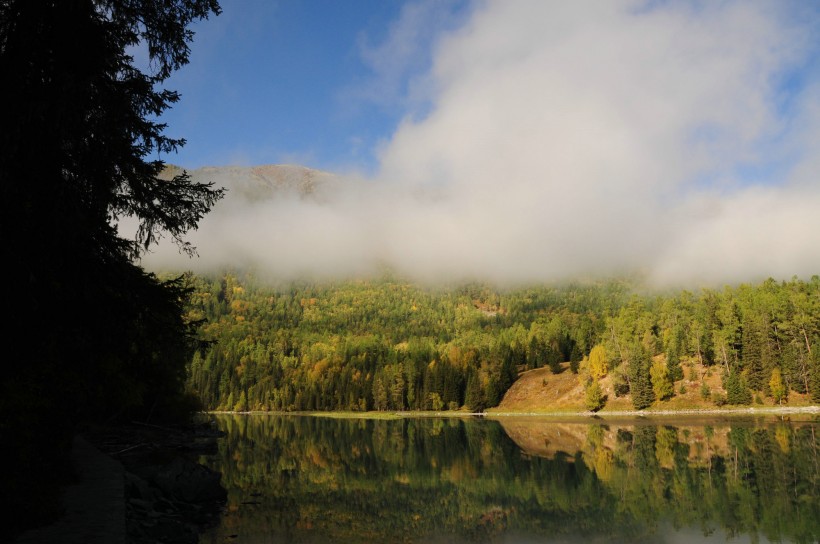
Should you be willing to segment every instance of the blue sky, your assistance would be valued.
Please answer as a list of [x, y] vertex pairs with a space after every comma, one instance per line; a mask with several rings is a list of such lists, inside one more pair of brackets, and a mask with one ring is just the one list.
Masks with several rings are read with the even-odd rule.
[[190, 63], [168, 82], [183, 98], [165, 117], [169, 135], [189, 140], [180, 153], [163, 159], [190, 169], [208, 165], [299, 164], [344, 175], [342, 189], [318, 202], [285, 198], [247, 207], [229, 198], [208, 215], [192, 238], [205, 263], [257, 262], [275, 276], [354, 274], [386, 263], [409, 275], [430, 278], [478, 277], [508, 281], [527, 281], [639, 271], [664, 284], [807, 276], [820, 272], [820, 64], [820, 3], [802, 0], [580, 0], [569, 2], [534, 0], [286, 0], [222, 0], [224, 14], [197, 25]]
[[190, 63], [171, 77], [166, 86], [180, 92], [183, 99], [164, 115], [169, 135], [184, 137], [189, 143], [166, 161], [190, 168], [231, 164], [247, 165], [281, 163], [295, 163], [332, 170], [358, 169], [370, 172], [375, 164], [373, 152], [380, 141], [390, 136], [403, 115], [424, 106], [409, 99], [407, 83], [429, 69], [431, 50], [438, 32], [458, 25], [464, 18], [466, 3], [446, 0], [422, 8], [429, 21], [420, 29], [411, 49], [391, 59], [389, 68], [379, 65], [404, 10], [418, 8], [417, 4], [382, 0], [221, 0], [222, 14], [196, 24]]

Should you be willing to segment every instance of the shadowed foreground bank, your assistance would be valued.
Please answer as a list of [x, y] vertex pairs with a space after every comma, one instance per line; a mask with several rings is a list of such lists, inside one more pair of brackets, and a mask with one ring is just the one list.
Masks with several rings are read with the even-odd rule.
[[171, 544], [196, 544], [199, 540], [199, 533], [217, 519], [227, 495], [220, 483], [220, 474], [201, 465], [195, 460], [200, 454], [213, 450], [218, 434], [206, 426], [178, 429], [132, 425], [92, 429], [74, 439], [71, 451], [71, 458], [74, 480], [62, 493], [62, 516], [51, 525], [27, 531], [14, 540], [14, 544], [130, 543], [137, 544], [160, 542]]
[[126, 542], [126, 529], [124, 471], [122, 464], [101, 452], [83, 438], [77, 436], [72, 444], [71, 461], [77, 481], [66, 488], [62, 500], [62, 506], [65, 512], [62, 518], [52, 525], [28, 531], [15, 540], [15, 544], [44, 544], [48, 543], [79, 544], [118, 544]]

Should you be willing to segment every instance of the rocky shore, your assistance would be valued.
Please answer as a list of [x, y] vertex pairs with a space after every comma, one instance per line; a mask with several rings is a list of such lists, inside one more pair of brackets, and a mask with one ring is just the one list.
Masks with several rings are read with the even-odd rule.
[[129, 544], [144, 544], [160, 542], [171, 544], [197, 544], [201, 531], [217, 522], [227, 495], [220, 482], [221, 475], [197, 462], [201, 455], [215, 452], [217, 439], [222, 435], [208, 421], [194, 425], [169, 427], [137, 423], [109, 427], [89, 429], [83, 436], [101, 451], [122, 464], [124, 471], [124, 488], [126, 539]]

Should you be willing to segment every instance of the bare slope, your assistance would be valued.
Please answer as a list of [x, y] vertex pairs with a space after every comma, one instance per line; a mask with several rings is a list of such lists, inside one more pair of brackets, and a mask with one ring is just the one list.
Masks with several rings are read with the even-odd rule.
[[[583, 379], [569, 371], [569, 364], [564, 363], [560, 374], [554, 374], [546, 367], [523, 372], [507, 392], [498, 407], [489, 410], [490, 413], [567, 412], [585, 412]], [[684, 378], [674, 383], [674, 396], [670, 399], [654, 403], [649, 410], [712, 410], [720, 408], [722, 403], [715, 400], [726, 397], [726, 392], [722, 387], [719, 367], [705, 367], [694, 361], [683, 364]], [[615, 397], [611, 373], [599, 382], [608, 399], [602, 412], [627, 411], [634, 410], [630, 396]], [[810, 406], [811, 402], [807, 395], [803, 395], [791, 391], [786, 405], [793, 407]], [[760, 401], [750, 405], [754, 407], [771, 407], [776, 405], [771, 398], [757, 395]], [[705, 383], [708, 388], [707, 398], [703, 397], [701, 387]]]

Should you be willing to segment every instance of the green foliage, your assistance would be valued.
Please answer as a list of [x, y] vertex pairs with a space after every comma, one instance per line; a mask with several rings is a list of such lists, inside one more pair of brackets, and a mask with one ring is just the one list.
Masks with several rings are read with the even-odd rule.
[[782, 401], [786, 398], [787, 391], [782, 379], [782, 374], [779, 367], [772, 368], [772, 370], [769, 382], [769, 388], [776, 403], [782, 404]]
[[[432, 410], [434, 401], [443, 408], [484, 409], [498, 404], [521, 370], [548, 366], [556, 370], [558, 361], [577, 362], [585, 349], [595, 361], [603, 348], [613, 359], [589, 366], [612, 373], [615, 395], [631, 394], [643, 408], [671, 394], [665, 386], [675, 368], [667, 352], [664, 387], [654, 392], [649, 354], [660, 345], [679, 352], [678, 359], [708, 362], [708, 337], [721, 338], [729, 334], [717, 333], [721, 303], [742, 321], [763, 308], [780, 317], [770, 321], [769, 335], [778, 334], [777, 342], [793, 355], [782, 379], [786, 388], [810, 389], [815, 360], [808, 357], [808, 346], [788, 307], [778, 315], [770, 298], [788, 299], [794, 290], [820, 293], [820, 284], [796, 281], [730, 289], [718, 294], [708, 290], [665, 297], [630, 297], [608, 284], [503, 290], [481, 285], [424, 288], [388, 275], [379, 279], [321, 284], [301, 282], [270, 288], [247, 273], [230, 273], [218, 277], [196, 277], [189, 318], [206, 320], [199, 329], [200, 339], [213, 343], [202, 348], [189, 366], [188, 388], [199, 393], [206, 408], [232, 409], [237, 401], [227, 402], [229, 392], [237, 399], [245, 390], [249, 410]], [[746, 372], [743, 346], [726, 351], [738, 372]], [[810, 347], [818, 336], [815, 322], [804, 320]], [[731, 337], [741, 343], [742, 335]]]
[[674, 392], [673, 385], [669, 378], [669, 375], [666, 364], [660, 360], [656, 360], [651, 363], [650, 370], [650, 376], [654, 395], [657, 400], [664, 400], [672, 396]]
[[[251, 274], [229, 274], [219, 277], [200, 277], [188, 314], [205, 320], [200, 329], [201, 339], [210, 343], [191, 360], [188, 386], [199, 393], [207, 408], [233, 409], [237, 401], [227, 402], [230, 392], [235, 400], [245, 390], [249, 410], [418, 410], [464, 406], [476, 412], [498, 404], [521, 370], [548, 365], [558, 372], [559, 363], [577, 355], [596, 332], [587, 307], [582, 315], [568, 311], [569, 302], [577, 305], [577, 300], [533, 290], [496, 292], [484, 287], [424, 288], [386, 276], [377, 280], [324, 284], [296, 283], [275, 288], [258, 283]], [[516, 309], [535, 296], [543, 297], [545, 306], [531, 306], [528, 312]], [[565, 294], [576, 298], [583, 288], [571, 287]], [[498, 308], [496, 315], [486, 315], [486, 307]]]
[[596, 412], [604, 407], [606, 399], [604, 394], [597, 379], [591, 379], [588, 383], [585, 389], [585, 406], [589, 411]]
[[685, 348], [685, 338], [684, 327], [677, 323], [671, 330], [665, 353], [666, 353], [666, 363], [670, 380], [674, 382], [683, 379], [683, 371], [680, 365], [681, 359], [681, 353]]
[[724, 375], [723, 384], [726, 393], [727, 403], [735, 405], [746, 405], [752, 403], [752, 396], [744, 377], [735, 372]]
[[711, 399], [714, 404], [719, 407], [726, 405], [728, 403], [728, 399], [726, 395], [723, 395], [717, 392], [712, 392]]
[[478, 376], [474, 374], [468, 377], [465, 395], [465, 405], [471, 412], [481, 412], [486, 408], [485, 401], [480, 382]]
[[584, 357], [576, 343], [572, 348], [570, 355], [570, 370], [573, 374], [577, 374], [579, 369], [580, 363]]
[[624, 375], [618, 370], [614, 375], [612, 379], [612, 383], [614, 392], [616, 397], [621, 397], [625, 396], [629, 394], [629, 385]]
[[813, 356], [812, 363], [809, 372], [809, 391], [812, 401], [816, 403], [820, 403], [820, 349], [815, 349]]
[[644, 409], [652, 405], [655, 400], [655, 396], [650, 377], [650, 370], [651, 362], [649, 354], [639, 343], [633, 348], [634, 358], [630, 361], [628, 370], [629, 374], [631, 400], [635, 409], [640, 410]]

